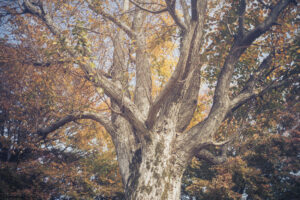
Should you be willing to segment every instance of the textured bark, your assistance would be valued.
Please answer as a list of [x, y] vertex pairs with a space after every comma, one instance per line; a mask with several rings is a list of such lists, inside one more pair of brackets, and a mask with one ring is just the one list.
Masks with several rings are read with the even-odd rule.
[[179, 199], [180, 195], [181, 179], [187, 162], [184, 161], [176, 151], [176, 137], [178, 134], [176, 131], [174, 122], [178, 113], [178, 108], [174, 107], [173, 111], [169, 112], [165, 117], [161, 118], [152, 131], [151, 138], [147, 143], [147, 145], [142, 147], [136, 151], [131, 164], [131, 174], [126, 187], [126, 195], [127, 199]]
[[136, 45], [136, 62], [135, 60], [136, 68], [136, 84], [135, 88], [134, 101], [137, 106], [141, 111], [144, 116], [146, 116], [148, 112], [150, 105], [152, 101], [152, 94], [151, 96], [152, 86], [151, 73], [148, 55], [147, 52], [146, 37], [144, 33], [143, 24], [145, 20], [146, 15], [141, 10], [137, 10], [135, 15], [134, 17], [133, 28], [136, 33], [137, 33], [135, 45]]
[[[86, 79], [92, 82], [96, 88], [102, 88], [112, 103], [111, 119], [109, 120], [105, 114], [89, 113], [77, 113], [67, 116], [48, 127], [36, 131], [45, 137], [51, 132], [72, 121], [79, 119], [92, 119], [102, 124], [110, 134], [115, 146], [121, 174], [125, 189], [126, 199], [130, 200], [147, 199], [180, 199], [181, 179], [185, 168], [194, 155], [215, 163], [224, 162], [224, 157], [216, 157], [205, 149], [210, 145], [222, 145], [226, 143], [217, 143], [213, 141], [214, 135], [229, 112], [233, 111], [237, 107], [245, 103], [250, 99], [270, 89], [281, 85], [291, 80], [282, 80], [271, 84], [263, 88], [254, 89], [253, 84], [261, 75], [260, 69], [267, 68], [270, 61], [266, 59], [249, 80], [244, 89], [236, 96], [230, 99], [229, 90], [234, 68], [240, 57], [251, 44], [274, 25], [279, 15], [293, 0], [281, 0], [275, 5], [263, 22], [247, 32], [244, 31], [244, 20], [246, 1], [241, 0], [239, 16], [238, 15], [239, 26], [237, 34], [223, 66], [216, 85], [212, 108], [207, 118], [190, 129], [186, 130], [195, 111], [200, 87], [201, 69], [200, 51], [203, 43], [204, 28], [207, 0], [191, 0], [192, 9], [184, 0], [180, 0], [184, 18], [177, 16], [175, 0], [165, 0], [165, 7], [155, 11], [145, 7], [150, 0], [141, 3], [133, 1], [131, 14], [126, 17], [131, 23], [126, 23], [114, 16], [107, 13], [101, 7], [94, 5], [95, 1], [87, 0], [89, 8], [121, 29], [112, 39], [114, 47], [113, 64], [111, 70], [111, 78], [97, 71], [87, 64], [79, 63], [80, 67], [86, 75]], [[179, 52], [179, 60], [173, 73], [156, 99], [152, 102], [152, 86], [150, 65], [147, 50], [147, 37], [144, 25], [149, 12], [155, 14], [168, 12], [181, 32], [181, 42]], [[24, 0], [25, 11], [37, 16], [49, 29], [56, 37], [61, 38], [61, 31], [46, 12], [42, 5], [35, 4], [28, 0]], [[122, 41], [126, 36], [131, 40], [136, 58], [134, 62], [136, 75], [135, 80], [134, 98], [130, 96], [128, 89], [128, 79], [126, 75], [129, 57], [126, 44]], [[129, 8], [129, 1], [125, 0], [122, 12], [126, 13]], [[72, 58], [76, 55], [71, 46], [66, 50]]]
[[[115, 112], [112, 113], [111, 117], [112, 123], [116, 130], [115, 133], [115, 137], [113, 137], [113, 142], [115, 146], [119, 164], [120, 168], [120, 173], [122, 177], [123, 184], [126, 184], [130, 172], [129, 165], [129, 161], [132, 160], [132, 156], [136, 149], [136, 140], [134, 136], [133, 129], [130, 123], [122, 116], [116, 113], [122, 112], [120, 106], [114, 101], [112, 101], [112, 108]], [[127, 90], [128, 82], [127, 78], [125, 75], [127, 70], [129, 70], [125, 67], [129, 65], [126, 64], [126, 48], [121, 46], [122, 43], [120, 42], [124, 36], [124, 32], [118, 32], [113, 40], [114, 44], [114, 48], [113, 65], [111, 70], [112, 72], [112, 77], [113, 81], [119, 85], [124, 93], [122, 95], [127, 96], [125, 97], [130, 97], [128, 89]]]
[[[130, 171], [130, 162], [133, 158], [134, 153], [136, 150], [138, 141], [135, 137], [133, 128], [129, 122], [122, 116], [116, 113], [121, 113], [122, 109], [116, 102], [112, 100], [112, 109], [116, 112], [112, 112], [111, 119], [112, 123], [116, 130], [115, 133], [115, 137], [112, 137], [115, 147], [119, 165], [120, 172], [124, 186], [127, 182], [129, 177]], [[127, 56], [128, 54], [126, 46], [122, 46], [122, 40], [125, 36], [125, 32], [121, 31], [115, 34], [115, 36], [113, 39], [114, 48], [113, 59], [113, 63], [111, 71], [112, 75], [112, 80], [122, 88], [123, 94], [121, 94], [125, 97], [130, 98], [130, 94], [128, 90], [128, 77], [126, 77], [127, 68], [128, 64]], [[128, 9], [128, 1], [124, 1], [123, 10], [125, 13]]]
[[126, 186], [126, 198], [129, 199], [180, 199], [180, 194], [181, 180], [183, 173], [184, 169], [180, 165], [176, 166], [175, 159], [174, 155], [170, 152], [165, 149], [165, 145], [168, 145], [167, 141], [161, 140], [154, 144], [150, 147], [144, 150], [138, 149], [134, 157], [131, 167], [131, 174], [129, 178], [128, 182]]

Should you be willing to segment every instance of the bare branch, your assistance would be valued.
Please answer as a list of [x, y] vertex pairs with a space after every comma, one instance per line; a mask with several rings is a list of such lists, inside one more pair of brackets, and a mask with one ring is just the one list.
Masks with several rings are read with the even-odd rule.
[[121, 21], [108, 13], [107, 13], [102, 9], [100, 7], [100, 9], [96, 6], [94, 6], [91, 0], [87, 0], [88, 4], [89, 4], [89, 8], [95, 12], [96, 13], [101, 15], [105, 18], [109, 20], [119, 27], [120, 28], [131, 38], [135, 38], [136, 36], [136, 34], [131, 28]]
[[180, 92], [182, 97], [180, 104], [179, 114], [176, 127], [176, 131], [183, 132], [189, 124], [192, 118], [197, 107], [198, 96], [200, 88], [201, 76], [201, 68], [203, 64], [203, 61], [201, 61], [201, 57], [199, 54], [203, 45], [203, 33], [207, 4], [207, 0], [201, 1], [193, 1], [194, 6], [196, 10], [196, 16], [194, 20], [190, 23], [189, 27], [189, 31], [192, 31], [195, 25], [195, 38], [190, 47], [191, 55], [188, 59], [188, 63], [185, 69], [181, 82], [183, 82], [183, 86], [178, 88], [178, 92]]
[[279, 88], [285, 85], [289, 85], [293, 83], [298, 82], [300, 81], [300, 77], [299, 76], [297, 77], [290, 77], [280, 80], [274, 81], [270, 84], [266, 86], [251, 90], [247, 90], [241, 93], [232, 100], [230, 105], [229, 109], [233, 111], [235, 110], [242, 105], [249, 101], [249, 100], [262, 95], [268, 92], [273, 89]]
[[69, 115], [55, 122], [49, 126], [45, 128], [42, 128], [37, 130], [36, 133], [37, 134], [41, 136], [45, 139], [50, 133], [62, 127], [68, 123], [73, 122], [77, 120], [84, 119], [90, 119], [100, 123], [108, 132], [109, 134], [113, 135], [115, 131], [114, 127], [113, 126], [110, 121], [109, 117], [102, 113], [84, 112], [83, 113], [73, 114], [74, 115]]
[[165, 0], [165, 1], [167, 5], [167, 9], [169, 13], [173, 19], [174, 21], [182, 30], [186, 30], [187, 28], [186, 26], [178, 16], [175, 9], [176, 4], [176, 0]]
[[273, 56], [273, 54], [269, 54], [263, 61], [257, 69], [250, 77], [246, 84], [242, 90], [239, 95], [238, 95], [233, 99], [232, 99], [230, 107], [233, 108], [234, 108], [241, 104], [240, 103], [248, 98], [253, 95], [255, 96], [256, 95], [259, 93], [259, 90], [254, 90], [255, 88], [255, 84], [262, 75], [263, 71], [268, 68], [271, 63]]
[[147, 8], [142, 7], [144, 6], [138, 5], [140, 4], [132, 0], [129, 0], [129, 1], [140, 9], [147, 12], [154, 14], [158, 14], [161, 13], [168, 11], [167, 8], [166, 8], [159, 10], [156, 11], [147, 9]]

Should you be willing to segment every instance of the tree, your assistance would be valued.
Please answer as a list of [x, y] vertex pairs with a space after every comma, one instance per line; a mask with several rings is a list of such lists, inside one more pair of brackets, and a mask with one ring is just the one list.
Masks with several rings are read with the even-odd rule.
[[[101, 126], [92, 121], [79, 121], [75, 124], [69, 124], [68, 129], [62, 129], [54, 134], [44, 138], [33, 131], [39, 125], [55, 119], [59, 116], [58, 110], [62, 111], [59, 104], [63, 98], [65, 102], [64, 110], [76, 107], [83, 99], [77, 94], [69, 90], [70, 85], [66, 80], [71, 79], [70, 74], [66, 74], [59, 66], [41, 70], [33, 66], [26, 64], [26, 60], [31, 53], [29, 49], [20, 47], [17, 49], [4, 41], [1, 41], [0, 64], [0, 161], [0, 199], [61, 199], [65, 197], [77, 199], [112, 198], [122, 195], [122, 185], [120, 176], [117, 171], [118, 167], [115, 157], [115, 153], [111, 139]], [[56, 91], [62, 89], [67, 95], [60, 95]], [[64, 79], [58, 78], [62, 75]]]
[[[121, 6], [118, 1], [105, 1], [81, 0], [65, 2], [55, 1], [24, 0], [5, 4], [2, 8], [4, 14], [3, 20], [8, 20], [17, 41], [26, 42], [31, 41], [30, 48], [35, 48], [41, 57], [35, 57], [31, 63], [36, 66], [49, 67], [58, 63], [64, 63], [97, 90], [95, 97], [101, 97], [110, 109], [100, 112], [84, 106], [77, 110], [69, 109], [66, 115], [42, 128], [38, 128], [35, 133], [47, 138], [51, 133], [71, 122], [83, 119], [90, 119], [100, 123], [111, 136], [115, 147], [125, 192], [126, 199], [179, 199], [182, 176], [186, 167], [195, 155], [217, 162], [224, 162], [224, 157], [216, 157], [208, 150], [213, 146], [224, 146], [231, 139], [216, 140], [216, 134], [223, 122], [243, 104], [276, 88], [281, 88], [300, 80], [294, 59], [280, 59], [280, 64], [275, 61], [289, 50], [289, 39], [293, 40], [296, 33], [296, 2], [292, 0], [266, 1], [231, 1], [181, 0], [179, 5], [176, 0], [131, 1], [125, 0]], [[205, 79], [215, 84], [211, 108], [206, 118], [193, 126], [188, 127], [196, 111], [201, 79]], [[159, 81], [153, 81], [152, 70], [171, 57], [178, 61], [171, 67], [172, 73], [166, 82], [161, 82], [162, 88], [157, 91], [157, 95], [153, 96], [153, 84], [156, 88]], [[170, 49], [159, 56], [151, 51], [156, 47]], [[167, 41], [174, 43], [174, 50], [165, 46]]]

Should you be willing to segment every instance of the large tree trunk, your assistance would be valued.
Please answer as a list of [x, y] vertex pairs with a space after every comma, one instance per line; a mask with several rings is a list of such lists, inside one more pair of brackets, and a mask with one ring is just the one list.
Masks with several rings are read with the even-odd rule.
[[139, 199], [180, 199], [181, 180], [184, 170], [184, 164], [180, 162], [173, 147], [175, 132], [166, 129], [155, 134], [148, 143], [149, 145], [144, 148], [140, 148], [136, 151], [130, 164], [130, 174], [125, 189], [126, 199], [138, 200]]
[[[179, 168], [175, 168], [171, 163], [168, 165], [161, 161], [152, 162], [146, 161], [148, 159], [141, 158], [142, 162], [140, 163], [132, 174], [126, 187], [126, 198], [132, 200], [159, 199], [163, 200], [172, 199], [176, 200], [180, 199], [181, 181], [183, 170]], [[157, 160], [159, 160], [162, 158], [158, 157]]]
[[[176, 130], [176, 122], [179, 109], [179, 105], [174, 105], [172, 109], [165, 112], [155, 124], [150, 133], [149, 137], [145, 137], [141, 142], [141, 146], [133, 153], [129, 168], [129, 173], [125, 189], [126, 199], [134, 200], [141, 199], [172, 199], [176, 200], [180, 199], [181, 180], [184, 171], [189, 159], [186, 155], [184, 151], [177, 149], [176, 140], [179, 134]], [[146, 134], [137, 132], [136, 135], [144, 135]], [[124, 166], [120, 165], [120, 169]]]

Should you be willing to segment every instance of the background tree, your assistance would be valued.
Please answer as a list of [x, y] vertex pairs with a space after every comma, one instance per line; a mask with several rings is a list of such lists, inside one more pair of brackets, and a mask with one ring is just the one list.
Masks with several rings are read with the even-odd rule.
[[[239, 109], [236, 113], [234, 118], [228, 122], [223, 124], [223, 130], [221, 134], [233, 134], [231, 131], [239, 135], [231, 144], [226, 146], [226, 155], [230, 158], [220, 165], [215, 163], [210, 160], [204, 160], [200, 157], [194, 158], [188, 169], [185, 173], [183, 181], [183, 195], [191, 196], [197, 199], [241, 199], [242, 195], [247, 196], [247, 199], [297, 199], [299, 193], [297, 189], [299, 186], [299, 178], [297, 174], [299, 170], [299, 160], [296, 158], [299, 153], [299, 124], [298, 120], [299, 112], [296, 107], [299, 107], [297, 100], [299, 92], [299, 85], [288, 89], [284, 99], [280, 98], [282, 91], [274, 91], [270, 94], [255, 100], [249, 105]], [[211, 149], [217, 156], [222, 149]], [[250, 113], [253, 118], [248, 119]], [[236, 127], [236, 124], [241, 124], [242, 126]], [[251, 111], [249, 112], [249, 107], [251, 107]]]
[[[13, 1], [2, 6], [4, 14], [3, 20], [8, 20], [6, 31], [14, 34], [14, 43], [23, 42], [37, 51], [32, 63], [37, 66], [49, 67], [58, 63], [69, 64], [67, 70], [77, 75], [68, 87], [60, 91], [64, 95], [68, 95], [69, 90], [79, 94], [86, 101], [79, 101], [80, 106], [61, 108], [58, 121], [51, 121], [43, 127], [37, 127], [33, 134], [37, 134], [44, 138], [48, 138], [58, 129], [71, 122], [83, 119], [91, 119], [101, 124], [111, 136], [115, 147], [125, 192], [126, 199], [179, 199], [182, 175], [186, 167], [195, 155], [218, 162], [224, 162], [223, 157], [216, 157], [210, 151], [212, 147], [223, 146], [228, 143], [231, 137], [224, 139], [218, 137], [218, 129], [239, 107], [257, 97], [265, 94], [273, 89], [283, 87], [299, 81], [299, 75], [293, 58], [277, 59], [281, 56], [285, 56], [296, 34], [296, 2], [291, 0], [267, 1], [208, 1], [204, 0], [178, 1], [174, 0], [132, 1], [101, 1], [83, 0], [63, 2], [59, 1], [22, 0], [17, 2]], [[189, 126], [196, 110], [201, 80], [209, 80], [214, 86], [211, 109], [205, 119]], [[169, 69], [173, 70], [167, 81], [152, 81], [151, 69], [161, 73]], [[167, 51], [159, 55], [155, 55], [155, 48], [161, 46], [165, 47]], [[91, 94], [88, 89], [79, 87], [81, 82], [87, 82], [87, 87], [97, 92]], [[109, 109], [99, 110], [93, 108], [106, 103]], [[170, 51], [168, 40], [175, 44]], [[157, 85], [163, 88], [154, 90]], [[166, 66], [167, 60], [172, 66]]]
[[[79, 121], [60, 131], [46, 138], [42, 137], [34, 132], [38, 126], [45, 125], [60, 116], [59, 110], [63, 111], [59, 102], [64, 102], [63, 109], [73, 108], [77, 106], [76, 102], [84, 100], [70, 88], [68, 81], [72, 75], [66, 72], [59, 66], [43, 69], [27, 64], [31, 51], [18, 44], [18, 49], [1, 40], [0, 92], [1, 96], [0, 105], [0, 192], [0, 199], [61, 199], [63, 196], [76, 199], [91, 199], [97, 197], [101, 198], [108, 197], [112, 198], [121, 194], [122, 190], [121, 180], [117, 170], [118, 166], [115, 160], [115, 154], [111, 140], [104, 130], [96, 124], [86, 121]], [[62, 89], [67, 95], [58, 92]]]

